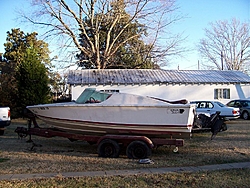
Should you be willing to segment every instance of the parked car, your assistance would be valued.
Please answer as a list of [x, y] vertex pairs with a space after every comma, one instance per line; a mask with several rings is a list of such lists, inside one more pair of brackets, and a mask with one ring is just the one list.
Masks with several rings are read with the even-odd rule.
[[240, 117], [240, 109], [238, 108], [233, 107], [229, 107], [225, 105], [218, 101], [193, 101], [189, 102], [192, 104], [196, 104], [196, 110], [197, 114], [207, 114], [209, 115], [214, 114], [218, 111], [220, 111], [220, 116], [227, 120], [236, 119]]
[[10, 113], [10, 108], [8, 107], [0, 107], [0, 135], [3, 135], [5, 130], [7, 126], [9, 126], [11, 122]]
[[249, 116], [250, 112], [250, 100], [243, 100], [239, 99], [237, 100], [233, 100], [227, 103], [226, 105], [230, 107], [236, 107], [240, 109], [241, 117], [246, 120], [250, 118]]

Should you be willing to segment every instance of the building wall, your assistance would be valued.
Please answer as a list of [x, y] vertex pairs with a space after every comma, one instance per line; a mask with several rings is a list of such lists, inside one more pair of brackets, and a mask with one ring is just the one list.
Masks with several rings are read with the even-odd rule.
[[230, 99], [218, 99], [223, 103], [225, 103], [232, 99], [245, 98], [250, 98], [250, 85], [242, 85], [236, 84], [238, 85], [228, 84], [166, 84], [160, 84], [162, 85], [157, 84], [141, 85], [136, 84], [134, 85], [98, 85], [82, 86], [78, 85], [76, 86], [72, 86], [72, 100], [76, 100], [77, 98], [85, 88], [95, 88], [98, 90], [119, 90], [119, 92], [128, 93], [147, 96], [151, 96], [161, 98], [168, 100], [172, 100], [187, 99], [188, 101], [197, 100], [214, 100], [214, 89], [230, 89]]

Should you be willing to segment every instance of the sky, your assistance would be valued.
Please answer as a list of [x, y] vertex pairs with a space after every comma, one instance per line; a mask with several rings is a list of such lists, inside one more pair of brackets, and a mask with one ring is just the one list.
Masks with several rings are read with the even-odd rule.
[[[197, 45], [201, 39], [205, 37], [204, 34], [204, 29], [209, 27], [209, 23], [213, 23], [220, 20], [231, 20], [232, 18], [236, 18], [240, 20], [240, 22], [249, 23], [250, 25], [250, 0], [176, 0], [176, 3], [179, 8], [178, 12], [186, 17], [178, 22], [171, 28], [173, 33], [183, 33], [183, 37], [188, 37], [183, 45], [191, 51], [182, 55], [183, 57], [174, 59], [169, 65], [163, 68], [166, 69], [171, 69], [190, 70], [194, 70], [198, 69], [198, 61], [201, 65], [202, 60], [197, 50]], [[4, 53], [4, 47], [3, 45], [6, 41], [7, 36], [6, 32], [11, 30], [13, 28], [19, 28], [26, 33], [34, 32], [36, 28], [24, 25], [17, 20], [18, 15], [16, 11], [22, 9], [26, 10], [29, 9], [29, 0], [0, 0], [1, 15], [0, 24], [0, 52]]]

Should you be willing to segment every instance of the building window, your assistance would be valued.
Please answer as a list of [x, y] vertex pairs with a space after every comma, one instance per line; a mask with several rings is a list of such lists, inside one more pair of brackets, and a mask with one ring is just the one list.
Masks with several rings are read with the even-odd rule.
[[230, 99], [230, 89], [225, 88], [221, 88], [219, 89], [215, 89], [214, 92], [214, 99]]

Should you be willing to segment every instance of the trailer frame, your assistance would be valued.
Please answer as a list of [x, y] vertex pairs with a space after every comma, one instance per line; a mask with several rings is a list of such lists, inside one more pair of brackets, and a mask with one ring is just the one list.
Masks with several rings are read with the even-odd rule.
[[120, 152], [122, 147], [126, 147], [126, 153], [128, 157], [134, 159], [143, 159], [147, 158], [151, 155], [152, 149], [157, 148], [164, 145], [175, 146], [172, 152], [178, 152], [178, 147], [185, 145], [183, 139], [165, 138], [150, 138], [146, 136], [136, 135], [109, 134], [103, 135], [92, 135], [75, 133], [67, 132], [57, 129], [53, 128], [41, 128], [38, 124], [35, 117], [29, 117], [28, 122], [28, 127], [17, 127], [15, 130], [19, 137], [24, 137], [29, 136], [29, 140], [26, 142], [32, 142], [31, 136], [34, 135], [48, 138], [57, 137], [63, 137], [68, 139], [72, 141], [80, 140], [88, 142], [90, 144], [97, 144], [98, 148], [98, 156], [103, 157], [109, 157], [114, 158], [119, 157]]

